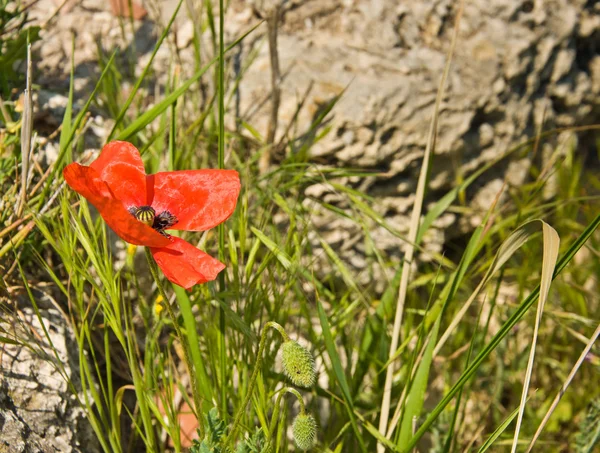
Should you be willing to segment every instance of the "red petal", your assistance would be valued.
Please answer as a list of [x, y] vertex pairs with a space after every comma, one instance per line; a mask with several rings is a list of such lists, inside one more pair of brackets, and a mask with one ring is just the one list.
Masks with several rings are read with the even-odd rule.
[[158, 214], [167, 210], [179, 220], [172, 228], [176, 230], [203, 231], [211, 228], [223, 222], [230, 217], [235, 208], [241, 186], [238, 173], [234, 170], [194, 170], [167, 172], [162, 172], [147, 176], [148, 201]]
[[157, 232], [147, 225], [135, 219], [125, 208], [122, 202], [116, 199], [106, 183], [102, 181], [94, 168], [83, 166], [77, 163], [72, 163], [63, 169], [63, 174], [70, 187], [88, 200], [99, 212], [108, 225], [120, 237], [131, 244], [158, 247], [170, 244], [169, 239]]
[[123, 203], [128, 208], [135, 205], [137, 207], [146, 205], [146, 176], [143, 162], [137, 148], [128, 142], [118, 141], [112, 141], [104, 146], [99, 157], [89, 166], [95, 169], [102, 180], [106, 182], [112, 191]]
[[151, 251], [157, 264], [162, 270], [168, 280], [186, 289], [190, 289], [192, 286], [214, 280], [217, 276], [226, 266], [216, 259], [198, 249], [189, 243], [177, 237], [171, 237], [172, 242], [167, 247], [156, 248], [152, 247]]

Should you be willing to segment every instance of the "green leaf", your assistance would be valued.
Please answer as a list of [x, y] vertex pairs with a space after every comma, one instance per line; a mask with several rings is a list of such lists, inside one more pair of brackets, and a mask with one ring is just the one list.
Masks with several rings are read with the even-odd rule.
[[[197, 332], [196, 320], [193, 314], [190, 300], [184, 289], [174, 284], [173, 286], [183, 319], [190, 352], [192, 356], [192, 360], [197, 377], [198, 391], [204, 400], [208, 402], [213, 402], [212, 387], [212, 383], [209, 379], [203, 362], [199, 344], [199, 338]], [[163, 303], [169, 303], [167, 300]], [[208, 408], [204, 407], [204, 411]]]
[[17, 345], [21, 345], [22, 343], [13, 339], [4, 336], [0, 336], [0, 343], [5, 344]]
[[245, 121], [241, 120], [241, 126], [249, 132], [259, 143], [263, 143], [264, 140], [260, 133], [251, 125]]
[[437, 339], [440, 323], [442, 317], [440, 316], [435, 323], [427, 343], [425, 347], [422, 359], [419, 363], [415, 376], [405, 402], [404, 413], [401, 424], [397, 445], [402, 448], [410, 439], [412, 435], [412, 425], [414, 417], [419, 417], [423, 407], [425, 394], [428, 382], [429, 373], [433, 357], [433, 350]]

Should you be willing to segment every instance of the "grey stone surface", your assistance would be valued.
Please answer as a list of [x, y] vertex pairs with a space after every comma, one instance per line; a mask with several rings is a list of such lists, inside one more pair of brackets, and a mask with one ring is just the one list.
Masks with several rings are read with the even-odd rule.
[[64, 319], [55, 308], [41, 310], [46, 329], [58, 355], [58, 361], [32, 308], [24, 308], [19, 315], [20, 322], [3, 312], [0, 327], [14, 337], [17, 332], [21, 341], [27, 342], [29, 346], [4, 344], [0, 352], [2, 372], [0, 376], [0, 453], [100, 453], [99, 445], [82, 409], [69, 389], [61, 368], [77, 387], [78, 380], [77, 349], [71, 332]]
[[[279, 48], [283, 77], [280, 125], [292, 120], [299, 97], [314, 82], [300, 118], [300, 131], [307, 129], [321, 106], [346, 90], [333, 111], [329, 134], [311, 149], [314, 161], [324, 166], [361, 168], [374, 171], [373, 177], [353, 181], [350, 177], [336, 182], [362, 190], [377, 200], [371, 207], [402, 233], [407, 233], [409, 216], [436, 95], [450, 43], [459, 2], [447, 0], [400, 2], [372, 1], [312, 1], [287, 2]], [[594, 124], [600, 122], [600, 3], [581, 0], [558, 0], [539, 2], [516, 0], [467, 1], [460, 26], [459, 39], [439, 119], [439, 133], [426, 207], [453, 186], [460, 175], [462, 179], [519, 143], [534, 136], [544, 117], [544, 129]], [[461, 220], [451, 213], [438, 221], [425, 243], [426, 251], [438, 252], [449, 238], [472, 229], [493, 202], [505, 178], [510, 185], [520, 185], [527, 179], [530, 159], [515, 159], [502, 163], [481, 177], [467, 193], [473, 218]], [[269, 120], [269, 103], [260, 104], [270, 94], [268, 48], [264, 46], [241, 86], [241, 111], [249, 114], [249, 122], [264, 134]], [[333, 215], [315, 204], [314, 216], [322, 238], [338, 248], [348, 263], [359, 264], [355, 256], [362, 254], [364, 230], [350, 219], [331, 220]], [[371, 232], [376, 244], [391, 256], [402, 254], [402, 241], [386, 229], [374, 226]], [[332, 188], [320, 183], [307, 189], [307, 194], [348, 209], [350, 204]], [[374, 277], [364, 273], [362, 283], [368, 284]]]

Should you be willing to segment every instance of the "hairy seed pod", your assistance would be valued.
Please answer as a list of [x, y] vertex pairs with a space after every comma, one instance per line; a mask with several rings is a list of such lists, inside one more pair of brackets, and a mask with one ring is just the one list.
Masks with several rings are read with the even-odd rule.
[[316, 379], [315, 363], [312, 354], [305, 348], [295, 341], [289, 340], [282, 345], [282, 361], [284, 373], [291, 381], [295, 385], [308, 388], [314, 384]]
[[309, 450], [316, 445], [317, 437], [317, 425], [313, 416], [309, 414], [300, 414], [295, 419], [292, 426], [293, 436], [296, 444], [299, 449], [305, 451]]

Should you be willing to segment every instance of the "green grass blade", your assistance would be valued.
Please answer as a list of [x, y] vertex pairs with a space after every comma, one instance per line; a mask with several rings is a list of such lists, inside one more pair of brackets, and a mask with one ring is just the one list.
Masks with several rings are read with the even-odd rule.
[[444, 213], [452, 204], [456, 199], [460, 193], [465, 191], [469, 186], [483, 174], [490, 169], [496, 166], [501, 160], [505, 158], [513, 152], [521, 148], [519, 147], [515, 147], [507, 152], [503, 155], [478, 169], [474, 172], [465, 180], [459, 186], [452, 189], [434, 204], [424, 217], [415, 241], [417, 245], [420, 243], [425, 233], [436, 219]]
[[[168, 171], [175, 171], [176, 159], [176, 124], [177, 100], [171, 106], [170, 125], [169, 129], [168, 142]], [[173, 89], [177, 84], [177, 77], [175, 74], [173, 77]]]
[[143, 82], [145, 79], [151, 67], [155, 57], [164, 40], [168, 34], [184, 0], [180, 0], [166, 27], [163, 31], [156, 44], [148, 62], [144, 68], [141, 74], [136, 81], [125, 103], [121, 109], [118, 115], [115, 119], [115, 123], [106, 141], [110, 142], [115, 133], [117, 128], [120, 124]]
[[9, 338], [4, 336], [0, 336], [0, 343], [5, 344], [18, 345], [22, 345], [24, 344], [14, 339]]
[[542, 268], [539, 299], [537, 312], [529, 358], [522, 391], [521, 402], [512, 446], [511, 453], [515, 453], [517, 448], [519, 434], [525, 408], [534, 361], [538, 334], [545, 303], [547, 299], [552, 279], [553, 272], [555, 267], [559, 251], [560, 240], [556, 231], [546, 223], [543, 223], [543, 249]]
[[[74, 62], [75, 44], [75, 39], [73, 36], [72, 42], [71, 63], [71, 67], [69, 91], [67, 106], [66, 106], [61, 127], [61, 131], [59, 143], [59, 150], [67, 149], [69, 139], [72, 129], [72, 110], [74, 86], [74, 70], [75, 66]], [[72, 157], [71, 153], [68, 153], [68, 162], [72, 161]]]
[[[199, 71], [176, 90], [156, 105], [144, 113], [125, 129], [118, 134], [116, 140], [128, 140], [153, 121], [172, 104], [184, 93], [188, 90], [190, 86], [201, 78], [212, 65], [218, 61], [220, 57], [216, 56]], [[237, 46], [241, 41], [258, 27], [262, 23], [259, 23], [246, 32], [224, 50], [227, 52]]]
[[546, 223], [540, 220], [532, 220], [519, 227], [502, 243], [489, 268], [485, 275], [477, 287], [463, 305], [441, 337], [433, 354], [437, 355], [449, 337], [456, 328], [462, 318], [483, 288], [491, 279], [518, 250], [541, 229], [544, 230]]
[[[531, 452], [536, 442], [562, 397], [571, 383], [575, 375], [585, 360], [596, 341], [600, 335], [600, 323], [586, 345], [565, 381], [557, 393], [552, 403], [548, 409], [543, 419], [531, 440], [529, 445], [525, 453]], [[591, 452], [597, 442], [600, 442], [600, 419], [598, 424], [597, 422], [595, 432], [586, 431], [585, 439], [589, 439], [589, 450], [583, 449], [581, 450], [585, 452]]]
[[[96, 95], [101, 85], [104, 78], [110, 71], [113, 63], [119, 49], [116, 49], [112, 54], [108, 61], [95, 86], [94, 89], [88, 98], [84, 106], [78, 114], [73, 123], [72, 129], [65, 146], [69, 146], [73, 139], [80, 125], [88, 111], [90, 106]], [[64, 155], [65, 150], [62, 146], [54, 168], [54, 170], [58, 167]]]
[[[455, 440], [456, 424], [460, 410], [464, 387], [463, 389], [462, 387], [458, 394], [449, 428], [448, 427], [443, 453], [449, 453], [452, 451], [453, 441]], [[465, 363], [465, 369], [469, 365], [475, 346], [479, 326], [483, 309], [483, 304], [482, 304], [479, 311], [471, 339]], [[485, 338], [484, 334], [481, 338]]]
[[77, 116], [71, 127], [70, 133], [65, 141], [61, 145], [57, 159], [48, 178], [49, 183], [45, 186], [44, 191], [38, 202], [38, 210], [43, 205], [47, 197], [53, 182], [56, 178], [56, 174], [59, 169], [70, 145], [73, 140], [78, 128], [87, 112], [91, 103], [100, 87], [104, 78], [113, 64], [117, 51], [116, 49], [111, 56], [87, 101]]
[[393, 444], [390, 440], [386, 438], [380, 433], [376, 427], [367, 421], [363, 421], [363, 423], [368, 432], [377, 440], [377, 442], [385, 446], [387, 450], [395, 452], [400, 452], [397, 446]]
[[[461, 20], [464, 2], [461, 2], [456, 15], [454, 31], [444, 70], [438, 88], [426, 144], [419, 174], [414, 201], [409, 223], [408, 242], [404, 257], [405, 262], [412, 263], [415, 250], [416, 239], [420, 228], [420, 221], [426, 191], [429, 179], [430, 167], [435, 152], [438, 126], [438, 119], [440, 112], [440, 107], [444, 94], [444, 90], [450, 70], [450, 66], [456, 44], [458, 33], [458, 25]], [[392, 358], [396, 356], [398, 348], [408, 289], [408, 283], [411, 265], [402, 267], [401, 280], [396, 303], [394, 320], [388, 356], [390, 360], [387, 368], [383, 394], [380, 408], [379, 429], [381, 433], [391, 433], [388, 427], [393, 380], [396, 365]], [[377, 452], [382, 453], [382, 447], [378, 445]]]
[[493, 444], [502, 434], [512, 422], [517, 415], [519, 410], [518, 406], [496, 429], [484, 443], [477, 452], [479, 453], [483, 453], [489, 449]]
[[[429, 342], [425, 345], [423, 356], [419, 364], [414, 378], [410, 385], [410, 391], [407, 397], [405, 411], [402, 421], [398, 444], [401, 447], [409, 440], [413, 433], [412, 424], [413, 417], [420, 416], [424, 403], [429, 374], [433, 358], [435, 354], [434, 349], [439, 331], [441, 321], [448, 305], [454, 298], [459, 287], [476, 254], [478, 245], [484, 228], [478, 227], [468, 243], [460, 263], [449, 286], [442, 291], [443, 300], [443, 304], [429, 336]], [[393, 432], [395, 426], [392, 422], [389, 433]]]
[[[476, 357], [468, 368], [460, 377], [444, 398], [440, 401], [417, 431], [409, 443], [402, 451], [408, 453], [416, 444], [458, 392], [464, 385], [475, 373], [483, 362], [498, 345], [510, 332], [514, 326], [518, 323], [527, 312], [539, 295], [540, 291], [539, 284], [520, 305], [510, 318], [506, 321], [497, 333]], [[584, 244], [598, 227], [600, 224], [600, 215], [598, 215], [586, 228], [560, 259], [554, 271], [552, 279], [556, 278], [569, 263], [577, 252]]]
[[231, 308], [228, 304], [222, 300], [217, 300], [218, 304], [224, 311], [226, 318], [236, 330], [243, 334], [248, 340], [253, 342], [257, 341], [257, 337], [248, 324], [234, 311]]
[[287, 270], [291, 270], [292, 266], [291, 260], [287, 254], [273, 241], [269, 238], [263, 233], [255, 227], [251, 227], [252, 233], [272, 252], [283, 267]]
[[323, 333], [323, 339], [335, 374], [342, 393], [354, 433], [362, 451], [367, 452], [361, 433], [359, 429], [354, 411], [354, 407], [349, 386], [332, 336], [327, 317], [320, 301], [317, 300], [318, 313]]
[[320, 243], [326, 253], [341, 275], [345, 283], [357, 293], [364, 301], [364, 297], [361, 291], [356, 282], [355, 278], [339, 256], [329, 245], [323, 238], [319, 238]]

